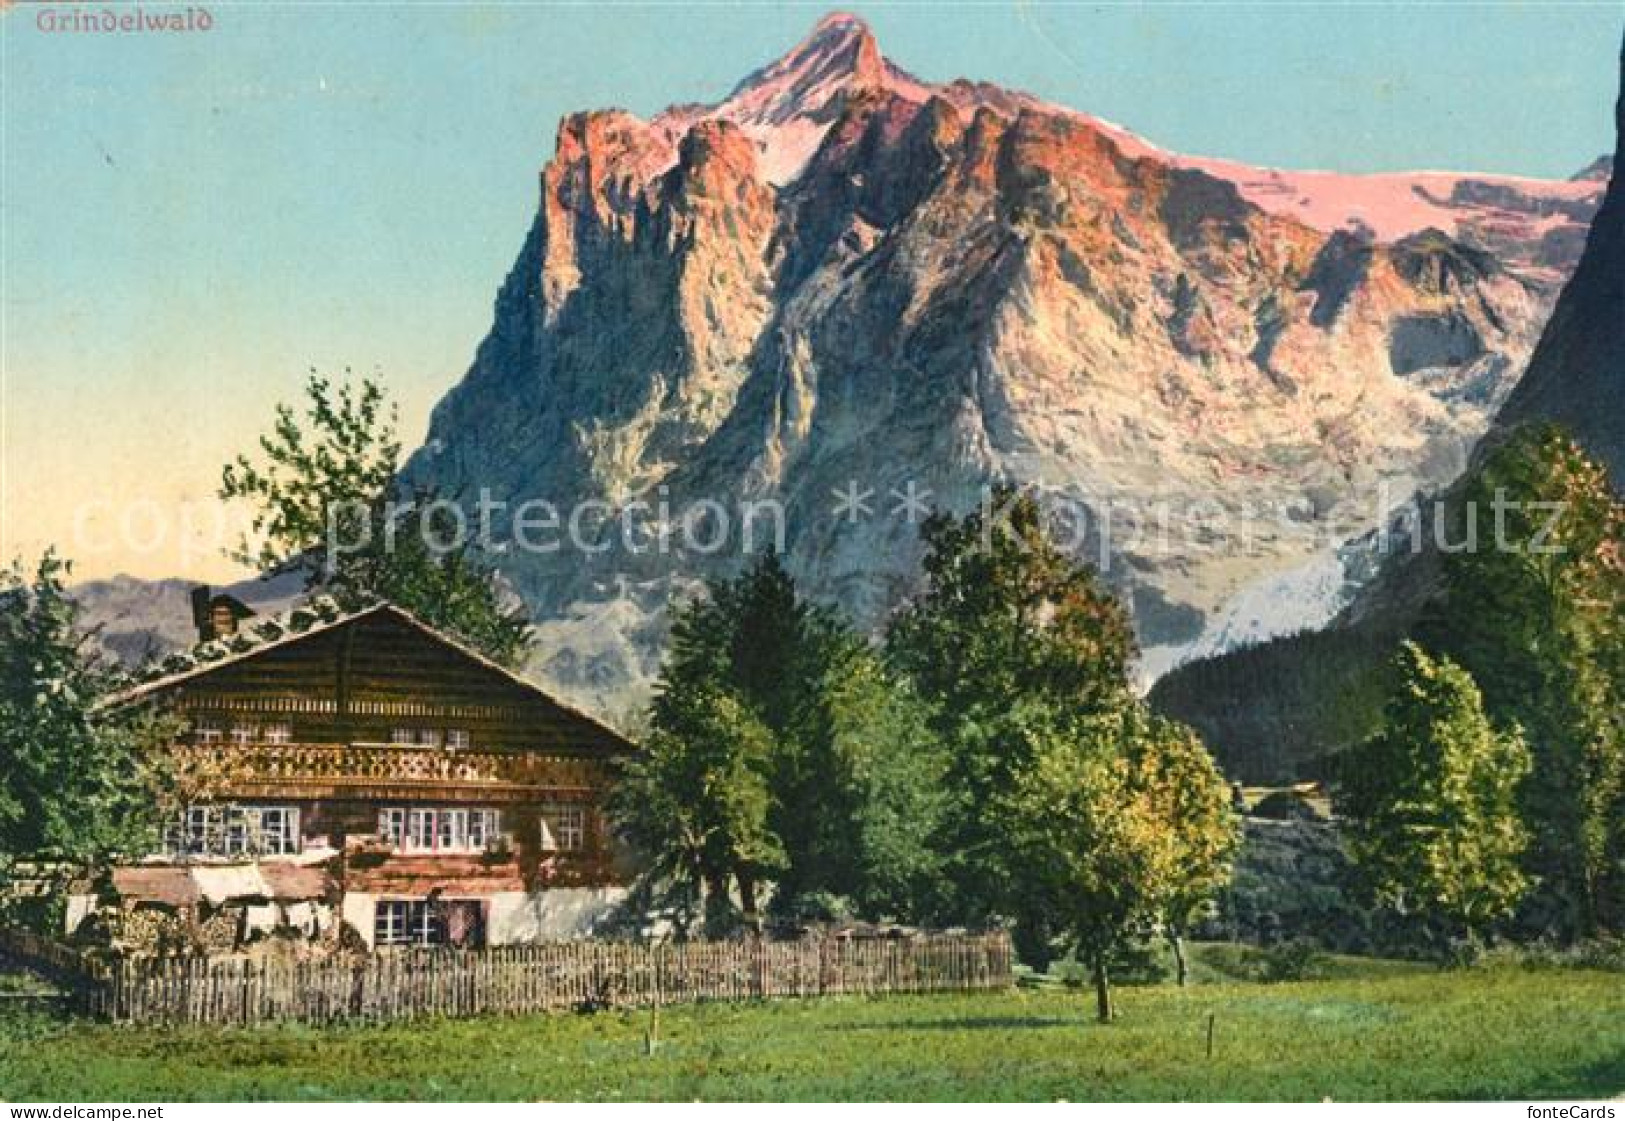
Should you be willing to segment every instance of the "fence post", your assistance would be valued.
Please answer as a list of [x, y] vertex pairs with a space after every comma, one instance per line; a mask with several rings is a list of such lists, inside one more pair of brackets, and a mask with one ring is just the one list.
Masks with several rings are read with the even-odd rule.
[[348, 1012], [351, 1018], [360, 1018], [363, 1014], [365, 1006], [364, 1001], [367, 964], [364, 958], [357, 961], [353, 968], [353, 974]]

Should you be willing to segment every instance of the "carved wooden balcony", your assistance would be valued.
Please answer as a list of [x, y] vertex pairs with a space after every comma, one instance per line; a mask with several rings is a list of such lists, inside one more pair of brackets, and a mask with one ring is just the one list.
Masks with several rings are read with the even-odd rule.
[[538, 752], [442, 748], [366, 743], [336, 744], [223, 744], [177, 744], [173, 750], [190, 782], [219, 797], [256, 798], [338, 798], [371, 799], [435, 797], [450, 801], [511, 801], [584, 796], [603, 785], [602, 765], [592, 760], [549, 755]]

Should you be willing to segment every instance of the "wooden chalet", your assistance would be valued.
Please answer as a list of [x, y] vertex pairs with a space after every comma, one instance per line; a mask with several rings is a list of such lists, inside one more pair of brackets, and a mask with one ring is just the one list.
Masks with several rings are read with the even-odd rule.
[[[178, 777], [190, 803], [169, 831], [162, 854], [113, 875], [126, 904], [140, 905], [144, 888], [156, 893], [150, 902], [207, 909], [243, 902], [245, 914], [264, 927], [293, 919], [314, 935], [326, 923], [348, 926], [367, 945], [508, 943], [580, 935], [624, 894], [624, 875], [605, 822], [604, 797], [631, 745], [617, 733], [391, 604], [289, 626], [268, 620], [254, 624], [237, 601], [213, 604], [205, 593], [192, 603], [202, 645], [191, 664], [132, 688], [113, 703], [159, 705], [183, 718], [185, 731], [173, 748]], [[320, 875], [291, 876], [287, 866], [319, 871]]]

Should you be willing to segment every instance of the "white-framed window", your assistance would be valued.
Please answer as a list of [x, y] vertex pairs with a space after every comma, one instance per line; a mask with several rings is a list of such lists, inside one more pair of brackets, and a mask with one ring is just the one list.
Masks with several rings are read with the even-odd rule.
[[434, 813], [433, 833], [434, 847], [436, 851], [461, 851], [467, 849], [467, 820], [468, 816], [466, 811], [447, 810]]
[[259, 733], [258, 725], [250, 722], [237, 722], [232, 725], [230, 736], [231, 743], [235, 746], [250, 746], [257, 741]]
[[397, 726], [391, 730], [390, 744], [397, 746], [440, 747], [442, 742], [442, 734], [440, 729], [431, 727], [411, 726]]
[[446, 942], [445, 927], [437, 908], [425, 900], [380, 900], [375, 905], [375, 944], [380, 946], [403, 945], [437, 945]]
[[441, 900], [432, 903], [426, 899], [385, 899], [375, 903], [374, 941], [376, 946], [431, 945], [479, 946], [485, 942], [485, 909], [480, 901], [467, 899]]
[[467, 750], [471, 748], [472, 744], [470, 733], [467, 729], [450, 728], [445, 731], [445, 746], [451, 750]]
[[410, 851], [427, 852], [436, 851], [438, 811], [430, 809], [412, 809], [407, 812], [406, 848]]
[[203, 854], [207, 852], [210, 836], [211, 807], [201, 806], [188, 807], [183, 813], [180, 836], [169, 846], [177, 852], [192, 854]]
[[293, 742], [292, 726], [286, 722], [275, 722], [264, 725], [260, 732], [260, 741], [266, 744], [287, 744]]
[[188, 807], [169, 834], [169, 849], [180, 855], [253, 858], [297, 854], [301, 847], [298, 807], [288, 806], [253, 806], [219, 804]]
[[467, 841], [470, 848], [476, 851], [485, 851], [500, 834], [500, 815], [498, 810], [476, 810], [469, 813], [467, 824]]
[[250, 837], [256, 838], [255, 851], [257, 855], [294, 855], [300, 851], [299, 810], [294, 807], [247, 807], [241, 811], [250, 824]]
[[240, 811], [234, 812], [228, 808], [223, 818], [223, 844], [206, 855], [249, 856], [254, 846], [250, 826], [245, 814]]
[[407, 811], [403, 808], [384, 808], [379, 811], [378, 836], [396, 850], [404, 849], [405, 844]]
[[194, 720], [192, 727], [192, 738], [194, 743], [200, 745], [217, 745], [223, 742], [224, 732], [219, 722], [214, 719], [205, 717]]
[[379, 810], [379, 836], [396, 851], [406, 853], [468, 853], [485, 851], [501, 833], [500, 811], [494, 809], [435, 807], [387, 807]]
[[541, 811], [542, 831], [542, 846], [544, 850], [570, 852], [582, 850], [585, 846], [586, 836], [586, 808], [578, 803], [559, 802], [544, 804]]

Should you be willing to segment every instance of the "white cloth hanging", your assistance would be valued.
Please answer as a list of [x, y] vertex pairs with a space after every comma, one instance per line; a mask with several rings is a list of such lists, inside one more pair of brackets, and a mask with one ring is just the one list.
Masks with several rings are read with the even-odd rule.
[[280, 907], [274, 903], [270, 904], [248, 906], [245, 910], [244, 922], [245, 936], [251, 936], [257, 934], [268, 934], [274, 932], [280, 924]]

